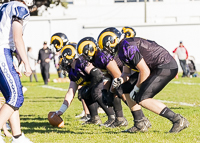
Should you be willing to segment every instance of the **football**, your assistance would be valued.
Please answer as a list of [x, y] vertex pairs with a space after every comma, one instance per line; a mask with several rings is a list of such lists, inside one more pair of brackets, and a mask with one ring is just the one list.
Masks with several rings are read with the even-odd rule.
[[50, 112], [49, 112], [48, 116], [48, 120], [51, 125], [55, 127], [63, 128], [64, 127], [64, 123], [63, 119], [59, 116], [56, 115], [56, 112], [52, 111]]

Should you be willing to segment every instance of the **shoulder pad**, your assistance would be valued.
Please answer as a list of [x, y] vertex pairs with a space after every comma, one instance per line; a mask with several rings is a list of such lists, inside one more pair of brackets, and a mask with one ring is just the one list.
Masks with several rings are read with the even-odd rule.
[[29, 11], [24, 7], [20, 6], [17, 6], [15, 9], [16, 17], [21, 18], [19, 19], [24, 19], [29, 15]]

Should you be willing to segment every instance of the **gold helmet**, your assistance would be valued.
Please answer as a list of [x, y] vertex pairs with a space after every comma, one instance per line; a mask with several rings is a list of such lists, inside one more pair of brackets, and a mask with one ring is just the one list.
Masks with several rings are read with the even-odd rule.
[[52, 35], [50, 44], [52, 44], [56, 50], [57, 52], [61, 50], [63, 47], [64, 46], [66, 45], [69, 40], [68, 40], [67, 36], [63, 33], [56, 33]]
[[117, 29], [114, 27], [110, 27], [105, 29], [100, 33], [100, 35], [98, 37], [98, 44], [100, 49], [105, 50], [112, 54], [114, 54], [116, 52], [118, 43], [120, 42], [121, 32]]
[[93, 56], [94, 56], [96, 51], [97, 51], [97, 46], [98, 48], [96, 40], [92, 37], [86, 37], [82, 39], [78, 42], [77, 49], [79, 55], [84, 55], [89, 61], [92, 60]]
[[133, 28], [129, 27], [123, 27], [121, 32], [124, 34], [125, 34], [125, 38], [129, 38], [134, 37], [136, 36], [136, 32]]

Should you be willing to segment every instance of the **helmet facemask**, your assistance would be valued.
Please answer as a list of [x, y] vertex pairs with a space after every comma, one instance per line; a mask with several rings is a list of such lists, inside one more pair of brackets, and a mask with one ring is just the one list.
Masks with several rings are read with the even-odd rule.
[[112, 55], [114, 55], [116, 52], [116, 47], [119, 42], [119, 38], [117, 37], [113, 38], [112, 36], [106, 36], [103, 41], [103, 46], [104, 44], [103, 49], [104, 50], [111, 54]]

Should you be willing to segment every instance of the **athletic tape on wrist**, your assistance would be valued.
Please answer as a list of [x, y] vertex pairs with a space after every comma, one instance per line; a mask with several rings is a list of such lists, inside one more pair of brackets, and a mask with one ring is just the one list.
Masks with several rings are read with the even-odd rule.
[[138, 91], [139, 93], [139, 88], [135, 85], [133, 90], [137, 93]]
[[60, 111], [63, 113], [67, 110], [68, 106], [64, 104], [63, 103], [59, 110]]

